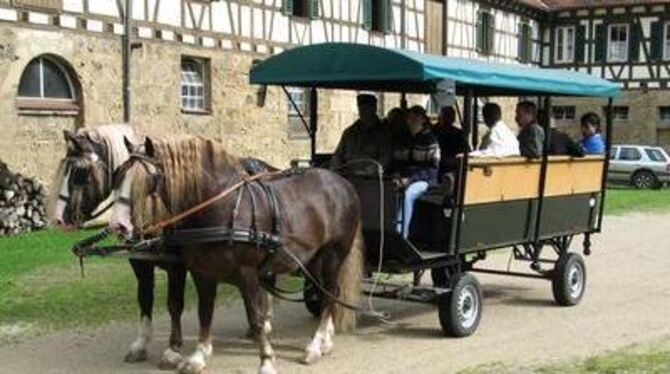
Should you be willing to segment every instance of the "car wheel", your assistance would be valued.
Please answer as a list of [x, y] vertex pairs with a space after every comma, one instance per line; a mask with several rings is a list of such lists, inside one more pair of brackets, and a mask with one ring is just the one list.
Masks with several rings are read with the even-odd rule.
[[631, 181], [633, 186], [638, 189], [649, 189], [653, 188], [658, 185], [658, 182], [655, 175], [649, 171], [643, 170], [637, 172], [632, 176]]

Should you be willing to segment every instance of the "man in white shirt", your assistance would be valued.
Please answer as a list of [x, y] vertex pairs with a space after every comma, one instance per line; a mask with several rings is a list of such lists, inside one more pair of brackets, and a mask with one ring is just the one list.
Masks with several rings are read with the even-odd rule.
[[519, 143], [515, 135], [501, 119], [501, 109], [496, 103], [486, 103], [482, 110], [484, 121], [489, 130], [484, 136], [478, 150], [470, 153], [471, 156], [478, 157], [499, 157], [520, 156]]

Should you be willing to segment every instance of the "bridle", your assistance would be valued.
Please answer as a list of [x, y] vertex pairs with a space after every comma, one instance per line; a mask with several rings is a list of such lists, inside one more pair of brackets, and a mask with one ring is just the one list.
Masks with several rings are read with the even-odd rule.
[[[82, 152], [82, 154], [77, 156], [67, 156], [61, 160], [61, 164], [65, 167], [64, 173], [69, 174], [68, 182], [72, 181], [74, 188], [80, 189], [90, 184], [92, 172], [77, 168], [73, 168], [78, 161], [92, 162], [95, 165], [101, 165], [107, 175], [107, 191], [113, 191], [113, 179], [114, 171], [111, 165], [111, 153], [108, 157], [108, 162], [103, 161], [100, 157], [96, 157], [95, 159], [87, 157], [87, 153], [98, 155], [94, 152]], [[103, 208], [91, 215], [91, 216], [88, 220], [96, 219], [103, 214], [113, 206], [113, 200]], [[71, 204], [72, 195], [69, 191], [69, 185], [68, 188], [68, 195], [64, 195], [62, 192], [58, 194], [57, 199], [63, 202], [68, 206]]]
[[[138, 163], [140, 164], [149, 176], [151, 180], [151, 184], [148, 190], [149, 195], [156, 197], [163, 187], [164, 174], [162, 165], [155, 159], [144, 154], [138, 153], [132, 153], [127, 161], [118, 168], [114, 173], [112, 177], [112, 189], [120, 187], [121, 179], [120, 179], [132, 166]], [[117, 196], [112, 202], [112, 206], [115, 202], [131, 208], [131, 202], [129, 196]]]

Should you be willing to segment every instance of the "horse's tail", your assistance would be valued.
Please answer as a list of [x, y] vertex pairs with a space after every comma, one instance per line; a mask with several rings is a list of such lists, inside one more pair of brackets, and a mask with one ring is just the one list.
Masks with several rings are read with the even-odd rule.
[[[362, 232], [360, 220], [356, 226], [356, 231], [352, 246], [342, 264], [338, 275], [337, 284], [339, 299], [344, 302], [350, 305], [358, 305], [361, 295], [361, 290], [363, 271], [363, 260], [365, 247]], [[356, 312], [337, 303], [333, 304], [333, 318], [336, 330], [343, 332], [353, 330], [356, 325]]]

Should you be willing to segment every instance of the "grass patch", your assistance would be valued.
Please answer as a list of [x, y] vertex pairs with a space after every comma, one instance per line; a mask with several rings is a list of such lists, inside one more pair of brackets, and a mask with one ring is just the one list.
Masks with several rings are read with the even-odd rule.
[[670, 189], [648, 190], [640, 190], [629, 188], [609, 188], [606, 197], [605, 213], [616, 215], [634, 212], [657, 211], [670, 211]]
[[[88, 231], [65, 233], [54, 230], [49, 230], [20, 236], [0, 238], [0, 321], [5, 330], [19, 326], [28, 326], [39, 331], [95, 325], [112, 321], [135, 320], [140, 315], [136, 300], [136, 282], [131, 268], [125, 260], [110, 258], [94, 258], [86, 261], [86, 278], [81, 278], [77, 259], [70, 252], [71, 245], [77, 240], [92, 233]], [[167, 277], [164, 271], [156, 270], [154, 311], [156, 316], [166, 310]], [[194, 287], [189, 278], [185, 294], [187, 307], [192, 307], [196, 300]], [[236, 294], [232, 287], [222, 286], [219, 292], [219, 302], [230, 299]]]
[[637, 345], [631, 346], [600, 355], [592, 356], [576, 362], [569, 362], [546, 366], [524, 367], [514, 367], [496, 362], [460, 371], [459, 374], [485, 374], [494, 373], [499, 374], [525, 373], [548, 374], [614, 374], [635, 373], [662, 374], [670, 372], [670, 339], [664, 341], [641, 346]]

